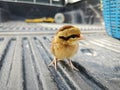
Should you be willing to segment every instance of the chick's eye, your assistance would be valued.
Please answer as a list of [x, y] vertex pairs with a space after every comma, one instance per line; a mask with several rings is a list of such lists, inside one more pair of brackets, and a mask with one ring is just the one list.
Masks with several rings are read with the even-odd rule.
[[72, 34], [71, 38], [75, 38], [77, 36], [73, 35]]
[[78, 35], [71, 35], [70, 38], [74, 38], [79, 37]]

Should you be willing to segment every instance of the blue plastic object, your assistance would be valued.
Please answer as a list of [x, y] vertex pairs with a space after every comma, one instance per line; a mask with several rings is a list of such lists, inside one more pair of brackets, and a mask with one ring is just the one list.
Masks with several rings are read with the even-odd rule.
[[109, 35], [115, 38], [116, 38], [120, 39], [120, 0], [103, 0], [103, 15], [105, 23], [106, 31], [108, 34]]

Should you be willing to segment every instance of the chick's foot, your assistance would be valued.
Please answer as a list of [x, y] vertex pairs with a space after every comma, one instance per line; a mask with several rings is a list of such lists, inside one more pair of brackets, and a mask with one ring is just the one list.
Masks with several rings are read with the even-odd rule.
[[48, 65], [49, 67], [53, 65], [54, 65], [55, 70], [57, 70], [57, 58], [54, 58], [52, 62]]
[[69, 66], [73, 69], [77, 71], [78, 71], [80, 70], [75, 67], [70, 59], [68, 59], [69, 63]]

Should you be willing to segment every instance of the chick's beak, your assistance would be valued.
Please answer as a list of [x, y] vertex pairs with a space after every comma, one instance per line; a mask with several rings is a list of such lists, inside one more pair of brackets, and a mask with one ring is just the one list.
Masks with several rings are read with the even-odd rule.
[[79, 38], [77, 39], [81, 40], [85, 40], [85, 37], [81, 34]]

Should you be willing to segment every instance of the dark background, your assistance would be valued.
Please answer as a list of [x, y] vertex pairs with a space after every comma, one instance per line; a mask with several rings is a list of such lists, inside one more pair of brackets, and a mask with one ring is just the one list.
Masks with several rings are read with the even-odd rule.
[[[62, 6], [53, 6], [41, 4], [36, 4], [24, 3], [8, 2], [0, 1], [0, 21], [14, 20], [24, 20], [30, 18], [34, 18], [49, 17], [53, 17], [53, 19], [57, 12], [58, 13], [63, 13], [65, 17], [65, 23], [73, 23], [90, 24], [97, 24], [101, 23], [102, 18], [102, 14], [100, 8], [100, 4], [99, 0], [84, 0], [77, 2], [78, 3], [64, 5]], [[98, 15], [96, 13], [97, 11]]]

